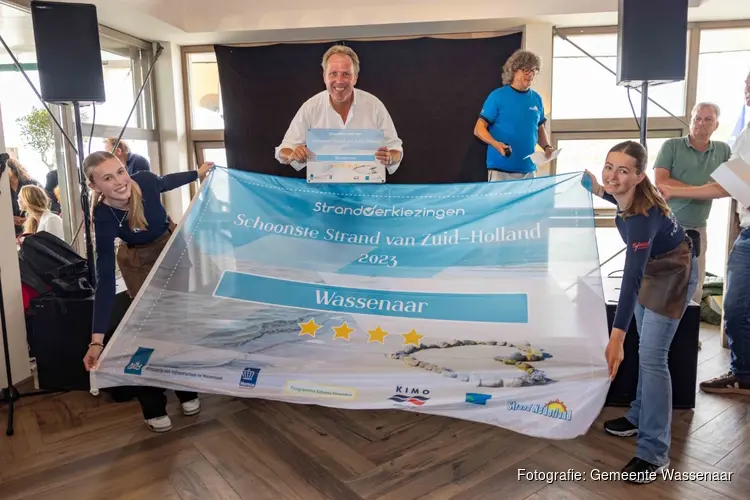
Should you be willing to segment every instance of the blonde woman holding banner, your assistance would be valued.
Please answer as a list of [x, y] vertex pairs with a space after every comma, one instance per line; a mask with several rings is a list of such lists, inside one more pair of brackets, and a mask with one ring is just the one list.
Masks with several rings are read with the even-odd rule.
[[[161, 193], [178, 188], [198, 179], [203, 180], [213, 167], [213, 163], [205, 163], [197, 171], [179, 172], [161, 177], [149, 171], [135, 173], [131, 178], [122, 162], [112, 154], [107, 152], [94, 152], [83, 161], [85, 175], [93, 192], [92, 213], [96, 243], [97, 287], [95, 297], [92, 341], [83, 361], [87, 370], [94, 369], [104, 348], [104, 336], [109, 324], [115, 296], [115, 257], [118, 264], [130, 297], [134, 299], [175, 228], [161, 202]], [[164, 389], [153, 387], [137, 387], [136, 391], [146, 423], [153, 432], [164, 432], [171, 429], [171, 422], [166, 410], [166, 397]], [[175, 391], [185, 415], [195, 415], [201, 410], [197, 393]], [[121, 242], [115, 255], [115, 241], [117, 237]]]

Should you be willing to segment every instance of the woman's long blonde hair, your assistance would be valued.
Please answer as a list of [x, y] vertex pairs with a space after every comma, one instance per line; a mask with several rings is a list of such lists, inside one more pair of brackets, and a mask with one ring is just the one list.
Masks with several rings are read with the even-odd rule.
[[35, 185], [25, 185], [19, 191], [19, 200], [27, 214], [26, 220], [23, 225], [23, 234], [35, 234], [38, 229], [41, 217], [45, 211], [49, 209], [49, 198], [43, 189]]
[[[131, 231], [140, 230], [146, 230], [148, 225], [145, 217], [142, 192], [139, 186], [136, 182], [131, 182], [131, 195], [129, 200], [128, 215], [128, 223]], [[105, 151], [100, 151], [89, 154], [84, 160], [83, 164], [85, 178], [94, 186], [93, 173], [97, 167], [106, 161], [113, 159], [122, 164], [113, 154]], [[100, 192], [93, 190], [91, 198], [91, 220], [94, 221], [94, 212], [97, 206], [103, 201], [104, 197]]]
[[[642, 215], [647, 216], [649, 211], [653, 206], [657, 206], [664, 216], [670, 216], [671, 210], [669, 206], [656, 188], [651, 182], [648, 176], [644, 175], [642, 181], [636, 185], [634, 194], [631, 203], [619, 215], [624, 219], [634, 215]], [[645, 148], [640, 143], [632, 141], [624, 141], [611, 148], [609, 152], [620, 152], [629, 156], [635, 160], [637, 174], [639, 175], [645, 172], [648, 158], [648, 154]]]

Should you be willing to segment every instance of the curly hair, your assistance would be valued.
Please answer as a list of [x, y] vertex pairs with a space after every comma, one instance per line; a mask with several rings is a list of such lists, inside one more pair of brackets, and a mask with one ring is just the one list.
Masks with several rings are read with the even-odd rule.
[[512, 83], [514, 75], [518, 70], [531, 70], [538, 71], [541, 67], [541, 58], [533, 52], [527, 50], [519, 49], [508, 58], [503, 67], [502, 80], [505, 85]]

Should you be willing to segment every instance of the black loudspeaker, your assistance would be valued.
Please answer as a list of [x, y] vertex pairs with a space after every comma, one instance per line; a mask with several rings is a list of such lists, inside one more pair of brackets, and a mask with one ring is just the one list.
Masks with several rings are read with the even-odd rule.
[[688, 0], [619, 0], [618, 21], [617, 84], [636, 87], [645, 82], [652, 84], [667, 83], [684, 80], [686, 73], [687, 45]]
[[[36, 360], [39, 388], [45, 390], [90, 390], [89, 373], [84, 369], [83, 360], [91, 338], [94, 298], [70, 299], [51, 296], [41, 296], [31, 300], [27, 318], [27, 336], [31, 354]], [[132, 302], [126, 292], [120, 292], [115, 298], [109, 329], [105, 334], [106, 343], [110, 339]]]
[[105, 92], [96, 6], [87, 4], [64, 3], [41, 1], [31, 1], [31, 11], [36, 49], [41, 94], [44, 101], [61, 104], [75, 102], [82, 104], [101, 103], [105, 102]]
[[45, 390], [89, 390], [89, 375], [83, 364], [83, 359], [88, 349], [88, 344], [91, 340], [91, 328], [93, 313], [93, 297], [81, 299], [67, 299], [48, 296], [31, 299], [29, 310], [29, 324], [28, 339], [31, 353], [36, 360], [39, 388]]

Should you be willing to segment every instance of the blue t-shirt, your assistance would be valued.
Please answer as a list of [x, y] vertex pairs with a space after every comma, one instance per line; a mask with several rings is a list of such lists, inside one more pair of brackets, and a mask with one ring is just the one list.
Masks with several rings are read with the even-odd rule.
[[531, 89], [524, 91], [515, 90], [510, 84], [494, 90], [487, 98], [480, 113], [480, 117], [488, 123], [488, 131], [494, 139], [511, 147], [512, 153], [510, 157], [504, 157], [492, 146], [487, 147], [487, 168], [517, 173], [527, 173], [536, 171], [536, 165], [526, 156], [534, 153], [538, 140], [538, 127], [546, 121], [542, 99], [538, 93]]
[[[619, 214], [616, 219], [616, 226], [623, 240], [627, 244], [625, 265], [623, 273], [620, 295], [614, 319], [613, 326], [627, 332], [633, 316], [642, 280], [649, 258], [659, 256], [677, 248], [686, 238], [685, 229], [675, 220], [673, 213], [666, 217], [656, 205], [647, 210], [648, 216], [637, 214], [624, 219]], [[616, 205], [616, 199], [611, 194], [605, 194], [603, 198]]]
[[169, 227], [169, 221], [167, 213], [161, 202], [161, 193], [177, 188], [198, 179], [197, 170], [166, 175], [161, 177], [149, 171], [141, 171], [132, 176], [132, 180], [140, 186], [143, 195], [144, 213], [147, 224], [147, 230], [133, 232], [128, 225], [127, 212], [102, 203], [97, 206], [93, 213], [96, 244], [97, 287], [95, 294], [93, 333], [105, 334], [109, 328], [115, 293], [115, 239], [120, 238], [124, 243], [140, 245], [151, 243], [161, 237]]

